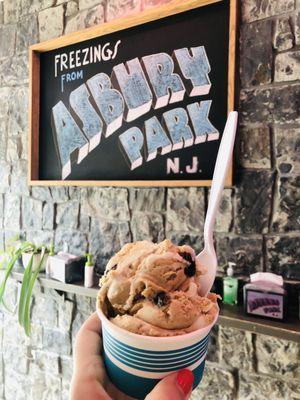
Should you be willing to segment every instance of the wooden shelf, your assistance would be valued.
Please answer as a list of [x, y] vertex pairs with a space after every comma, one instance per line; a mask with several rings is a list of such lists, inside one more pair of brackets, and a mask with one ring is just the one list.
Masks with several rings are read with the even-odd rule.
[[[300, 343], [300, 321], [296, 319], [282, 322], [264, 319], [262, 318], [249, 316], [244, 314], [242, 307], [238, 306], [230, 306], [221, 304], [220, 315], [218, 320], [218, 324], [228, 327], [261, 334], [267, 335], [278, 338], [293, 341]], [[97, 297], [98, 287], [88, 288], [83, 286], [82, 282], [69, 284], [64, 283], [46, 277], [42, 272], [39, 276], [38, 280], [41, 285], [46, 288], [51, 288], [56, 290], [95, 298]], [[23, 278], [23, 273], [20, 271], [12, 273], [12, 277], [21, 282]]]

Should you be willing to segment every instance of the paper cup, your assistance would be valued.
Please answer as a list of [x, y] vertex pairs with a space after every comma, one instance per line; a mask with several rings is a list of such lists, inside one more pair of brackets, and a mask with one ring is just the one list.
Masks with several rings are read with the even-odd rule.
[[109, 321], [101, 310], [97, 308], [98, 315], [102, 322], [103, 350], [104, 361], [107, 373], [112, 383], [122, 392], [139, 400], [144, 399], [149, 392], [153, 389], [160, 379], [173, 372], [186, 368], [190, 369], [194, 375], [194, 388], [200, 383], [203, 374], [209, 339], [209, 334], [218, 317], [218, 312], [213, 323], [203, 328], [190, 333], [171, 337], [159, 337], [145, 336], [132, 333], [120, 328]]

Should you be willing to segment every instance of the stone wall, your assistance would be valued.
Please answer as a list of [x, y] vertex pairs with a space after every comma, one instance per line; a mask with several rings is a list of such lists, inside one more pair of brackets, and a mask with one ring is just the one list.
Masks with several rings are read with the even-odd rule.
[[[168, 237], [179, 243], [189, 243], [197, 250], [202, 249], [202, 233], [208, 190], [203, 188], [158, 188], [140, 189], [37, 187], [27, 187], [27, 175], [28, 45], [97, 24], [162, 3], [158, 0], [4, 0], [0, 5], [0, 249], [14, 234], [19, 233], [25, 238], [48, 243], [53, 240], [58, 251], [66, 240], [72, 252], [81, 253], [88, 250], [97, 255], [98, 268], [102, 269], [108, 258], [126, 242], [143, 238], [156, 241]], [[239, 275], [243, 276], [255, 271], [265, 270], [284, 274], [286, 270], [300, 263], [299, 244], [300, 128], [300, 0], [242, 0], [241, 5], [239, 59], [240, 64], [238, 102], [240, 121], [236, 151], [235, 186], [225, 190], [217, 223], [216, 244], [221, 273], [227, 261], [237, 261]], [[94, 309], [94, 302], [88, 298], [61, 294], [37, 287], [32, 312], [33, 325], [31, 339], [27, 339], [18, 325], [15, 317], [7, 313], [0, 313], [0, 340], [2, 351], [0, 355], [0, 399], [60, 400], [67, 399], [72, 366], [72, 347], [74, 336], [84, 320]], [[223, 400], [300, 399], [299, 356], [299, 346], [290, 342], [219, 326], [215, 329], [203, 383], [192, 399]], [[11, 280], [7, 297], [12, 305], [16, 299], [18, 285]]]

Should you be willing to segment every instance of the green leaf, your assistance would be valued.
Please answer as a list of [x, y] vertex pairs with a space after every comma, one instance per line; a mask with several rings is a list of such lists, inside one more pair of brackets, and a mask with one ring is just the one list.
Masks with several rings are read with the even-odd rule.
[[33, 259], [34, 255], [32, 254], [28, 263], [28, 264], [25, 269], [23, 277], [20, 295], [19, 299], [18, 316], [18, 321], [21, 326], [24, 326], [24, 314], [27, 294], [32, 272]]
[[8, 263], [8, 264], [5, 270], [5, 274], [3, 280], [0, 285], [0, 304], [4, 303], [3, 302], [3, 296], [4, 294], [7, 281], [8, 278], [18, 258], [20, 257], [21, 253], [19, 250], [17, 250]]
[[31, 297], [34, 285], [37, 278], [40, 270], [43, 264], [45, 253], [45, 248], [42, 250], [40, 262], [35, 270], [32, 274], [30, 280], [26, 296], [24, 311], [24, 320], [23, 320], [25, 332], [27, 336], [30, 336], [30, 330], [31, 326], [30, 321], [30, 305]]

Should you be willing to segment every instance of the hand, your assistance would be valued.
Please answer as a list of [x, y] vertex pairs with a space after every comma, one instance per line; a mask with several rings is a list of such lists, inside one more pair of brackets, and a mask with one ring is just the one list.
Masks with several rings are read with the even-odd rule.
[[[70, 396], [70, 400], [132, 400], [132, 398], [120, 392], [109, 380], [106, 374], [105, 369], [101, 355], [102, 340], [101, 339], [101, 323], [97, 313], [93, 313], [86, 321], [78, 332], [75, 343], [74, 356], [74, 369], [71, 383]], [[186, 369], [169, 375], [160, 381], [152, 391], [147, 395], [145, 400], [187, 400], [191, 394], [194, 377], [192, 372]]]

